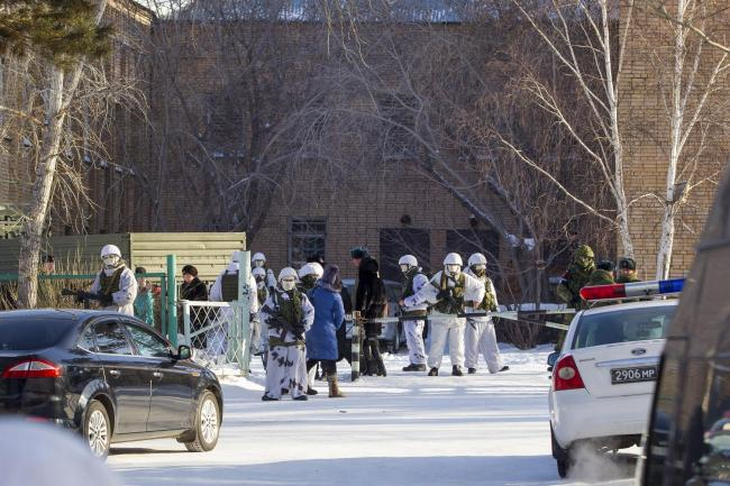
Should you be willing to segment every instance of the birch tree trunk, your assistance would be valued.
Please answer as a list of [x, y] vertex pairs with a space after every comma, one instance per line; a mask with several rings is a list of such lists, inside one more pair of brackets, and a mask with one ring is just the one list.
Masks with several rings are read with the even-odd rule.
[[19, 260], [19, 278], [18, 301], [20, 308], [34, 308], [37, 301], [37, 279], [40, 251], [44, 228], [46, 223], [63, 132], [65, 113], [63, 109], [65, 71], [61, 68], [54, 65], [51, 69], [47, 106], [46, 127], [36, 169], [36, 173], [32, 191], [32, 200], [26, 220], [23, 225], [23, 234], [21, 241]]
[[[23, 224], [19, 256], [18, 305], [22, 308], [33, 308], [37, 305], [38, 274], [41, 245], [50, 207], [57, 167], [62, 145], [67, 114], [81, 79], [83, 64], [82, 59], [76, 59], [70, 68], [65, 69], [52, 61], [48, 62], [49, 75], [47, 100], [45, 104], [45, 130], [38, 153], [35, 177], [32, 188], [31, 201], [26, 220]], [[98, 0], [95, 17], [96, 26], [101, 22], [108, 0]]]

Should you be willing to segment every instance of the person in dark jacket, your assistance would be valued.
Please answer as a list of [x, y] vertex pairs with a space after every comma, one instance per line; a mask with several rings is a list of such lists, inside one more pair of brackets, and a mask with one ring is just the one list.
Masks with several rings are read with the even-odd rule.
[[[185, 265], [182, 270], [183, 280], [180, 290], [180, 300], [197, 301], [209, 301], [208, 290], [206, 286], [198, 277], [198, 271], [196, 267], [192, 265]], [[191, 328], [193, 332], [198, 331], [206, 326], [207, 320], [205, 313], [199, 309], [195, 312], [191, 312]], [[205, 332], [195, 337], [194, 347], [204, 349], [207, 347], [207, 337]]]
[[586, 286], [609, 285], [615, 283], [614, 278], [614, 263], [610, 260], [600, 260], [596, 266], [596, 269], [592, 273]]
[[382, 328], [382, 324], [370, 321], [373, 319], [383, 317], [386, 309], [387, 299], [383, 282], [379, 275], [379, 267], [377, 261], [361, 246], [350, 251], [353, 262], [358, 268], [358, 281], [356, 296], [355, 310], [360, 312], [364, 320], [365, 340], [363, 352], [366, 364], [364, 375], [371, 375], [386, 376], [386, 370], [379, 349], [379, 338]]
[[183, 279], [183, 283], [180, 290], [180, 300], [199, 301], [208, 301], [208, 293], [207, 288], [203, 282], [198, 277], [198, 271], [196, 267], [192, 265], [185, 265], [182, 270]]
[[329, 386], [329, 397], [345, 397], [339, 390], [336, 363], [338, 356], [337, 329], [343, 326], [345, 312], [343, 303], [340, 294], [342, 287], [339, 268], [333, 264], [326, 268], [322, 277], [308, 294], [315, 311], [314, 323], [306, 335], [307, 361], [307, 371], [311, 370], [319, 361], [326, 375]]

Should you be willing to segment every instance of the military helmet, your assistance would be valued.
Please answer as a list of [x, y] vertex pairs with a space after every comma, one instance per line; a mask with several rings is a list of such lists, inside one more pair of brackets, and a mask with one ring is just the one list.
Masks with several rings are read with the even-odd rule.
[[407, 265], [413, 267], [418, 266], [418, 262], [416, 257], [412, 255], [403, 255], [399, 260], [398, 264], [401, 265]]
[[471, 267], [477, 265], [485, 265], [487, 264], [487, 260], [485, 256], [483, 254], [479, 253], [474, 253], [469, 257], [468, 264]]
[[108, 256], [115, 255], [121, 258], [121, 252], [119, 248], [115, 245], [110, 244], [104, 246], [101, 251], [101, 255], [100, 255], [102, 259]]
[[581, 245], [576, 249], [575, 254], [575, 258], [591, 258], [591, 259], [595, 258], [595, 256], [594, 252], [590, 246], [586, 245]]
[[299, 278], [302, 279], [307, 276], [314, 275], [319, 278], [322, 276], [323, 272], [320, 265], [316, 263], [311, 262], [302, 266], [299, 271]]
[[256, 252], [252, 257], [252, 262], [261, 261], [266, 262], [266, 258], [264, 254], [260, 252]]
[[293, 278], [298, 281], [298, 277], [297, 272], [294, 268], [290, 267], [284, 267], [280, 272], [278, 278], [278, 280], [280, 283], [283, 279], [288, 278]]
[[452, 252], [447, 255], [444, 260], [443, 263], [444, 266], [449, 265], [456, 265], [463, 266], [463, 261], [460, 255], [457, 253]]
[[260, 267], [256, 267], [251, 270], [251, 274], [255, 277], [265, 277], [266, 275], [266, 271], [264, 268]]

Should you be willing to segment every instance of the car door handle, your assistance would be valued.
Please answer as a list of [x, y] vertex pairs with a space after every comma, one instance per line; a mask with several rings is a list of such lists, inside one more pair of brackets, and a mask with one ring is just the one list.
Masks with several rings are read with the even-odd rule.
[[156, 378], [161, 379], [163, 377], [163, 373], [159, 372], [153, 372], [153, 376]]
[[109, 369], [109, 374], [114, 377], [119, 377], [121, 374], [122, 373], [118, 370], [114, 369], [110, 370]]

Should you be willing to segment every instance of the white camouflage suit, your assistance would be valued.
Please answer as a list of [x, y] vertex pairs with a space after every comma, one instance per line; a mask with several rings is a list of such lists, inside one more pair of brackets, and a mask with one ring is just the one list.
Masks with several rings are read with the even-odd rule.
[[[132, 316], [134, 316], [134, 302], [136, 298], [138, 290], [138, 285], [134, 273], [128, 268], [124, 266], [119, 279], [119, 290], [112, 293], [113, 304], [103, 309], [118, 312]], [[101, 290], [101, 272], [103, 272], [107, 277], [111, 277], [115, 272], [119, 271], [119, 268], [107, 269], [105, 267], [96, 277], [90, 289], [90, 293], [98, 294]]]
[[315, 313], [314, 308], [305, 294], [301, 293], [302, 318], [299, 324], [304, 330], [300, 339], [275, 324], [279, 314], [279, 301], [284, 300], [291, 300], [288, 293], [277, 287], [269, 296], [260, 311], [260, 321], [265, 324], [268, 331], [269, 349], [266, 370], [266, 386], [265, 395], [276, 400], [282, 397], [282, 389], [288, 389], [293, 399], [306, 394], [307, 388], [306, 347], [303, 334], [310, 329], [314, 321]]
[[[425, 323], [425, 319], [404, 320], [403, 323], [406, 335], [410, 364], [421, 365], [426, 363], [426, 352], [423, 337]], [[428, 305], [427, 301], [419, 302], [415, 295], [424, 287], [428, 285], [429, 282], [427, 277], [421, 273], [419, 268], [418, 273], [414, 276], [411, 289], [412, 295], [404, 299], [404, 304], [402, 308], [403, 312], [427, 311]]]
[[[494, 324], [491, 317], [478, 317], [474, 318], [468, 318], [465, 333], [465, 367], [477, 369], [478, 355], [482, 354], [487, 365], [490, 373], [496, 373], [502, 368], [502, 364], [495, 331]], [[495, 306], [498, 306], [497, 296], [491, 279], [485, 275], [481, 277], [476, 276], [469, 267], [465, 273], [480, 281], [486, 292], [492, 294]], [[472, 312], [484, 312], [485, 309], [473, 308], [467, 307], [467, 313]]]
[[[428, 368], [439, 368], [441, 364], [447, 337], [449, 341], [449, 350], [452, 366], [464, 366], [464, 333], [467, 319], [452, 317], [440, 317], [445, 315], [435, 311], [432, 315], [430, 334], [431, 342], [427, 362]], [[434, 304], [438, 302], [438, 296], [443, 271], [439, 271], [430, 281], [429, 285], [425, 285], [415, 295], [408, 299], [408, 303], [416, 305], [428, 302]], [[481, 302], [485, 294], [485, 289], [483, 283], [464, 273], [464, 301], [474, 301]], [[452, 277], [447, 277], [447, 285], [450, 289], [457, 285]]]

